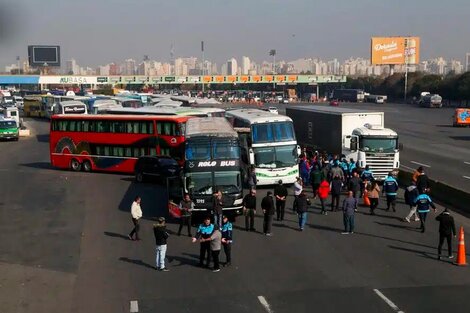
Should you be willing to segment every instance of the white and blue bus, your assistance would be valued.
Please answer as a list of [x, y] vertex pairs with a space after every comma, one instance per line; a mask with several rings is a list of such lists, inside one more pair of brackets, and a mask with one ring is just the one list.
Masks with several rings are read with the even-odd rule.
[[287, 116], [275, 114], [265, 111], [257, 109], [239, 109], [226, 111], [225, 115], [234, 128], [239, 132], [242, 157], [243, 162], [249, 166], [254, 166], [257, 178], [257, 185], [272, 185], [281, 180], [286, 184], [294, 183], [299, 175], [298, 160], [300, 153], [300, 148], [297, 144], [292, 120]]

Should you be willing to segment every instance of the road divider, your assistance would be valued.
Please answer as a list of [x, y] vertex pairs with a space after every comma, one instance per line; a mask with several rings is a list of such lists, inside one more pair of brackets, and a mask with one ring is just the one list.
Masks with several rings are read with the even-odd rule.
[[[470, 213], [470, 206], [468, 205], [470, 202], [470, 194], [454, 187], [452, 187], [444, 183], [428, 178], [429, 183], [430, 187], [430, 195], [432, 199], [436, 200], [459, 210], [463, 212]], [[412, 180], [412, 173], [404, 170], [400, 170], [398, 175], [398, 179], [399, 183], [405, 187], [410, 185]], [[465, 178], [470, 179], [468, 176], [468, 178], [464, 176]]]

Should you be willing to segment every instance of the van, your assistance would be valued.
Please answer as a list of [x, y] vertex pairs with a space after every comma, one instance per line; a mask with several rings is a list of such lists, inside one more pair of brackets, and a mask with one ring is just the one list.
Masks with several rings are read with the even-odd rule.
[[453, 125], [454, 127], [461, 126], [470, 126], [470, 109], [466, 108], [456, 108], [454, 112], [453, 119]]
[[0, 139], [5, 140], [9, 140], [14, 139], [12, 140], [18, 141], [19, 137], [19, 130], [17, 122], [13, 119], [0, 117]]

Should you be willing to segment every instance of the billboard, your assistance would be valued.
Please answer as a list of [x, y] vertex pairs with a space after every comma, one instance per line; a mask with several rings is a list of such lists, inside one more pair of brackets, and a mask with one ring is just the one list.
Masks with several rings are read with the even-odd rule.
[[33, 67], [40, 67], [47, 66], [60, 67], [61, 63], [60, 56], [60, 46], [35, 45], [29, 45], [28, 48], [28, 55], [29, 65]]
[[392, 65], [415, 64], [419, 64], [420, 50], [420, 37], [372, 37], [371, 42], [371, 63], [375, 65]]

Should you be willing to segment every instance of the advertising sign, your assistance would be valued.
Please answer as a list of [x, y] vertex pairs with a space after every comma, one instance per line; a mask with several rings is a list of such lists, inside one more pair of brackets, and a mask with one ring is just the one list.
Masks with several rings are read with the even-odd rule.
[[420, 50], [420, 37], [373, 37], [371, 40], [371, 63], [375, 65], [392, 65], [415, 64], [419, 64]]

